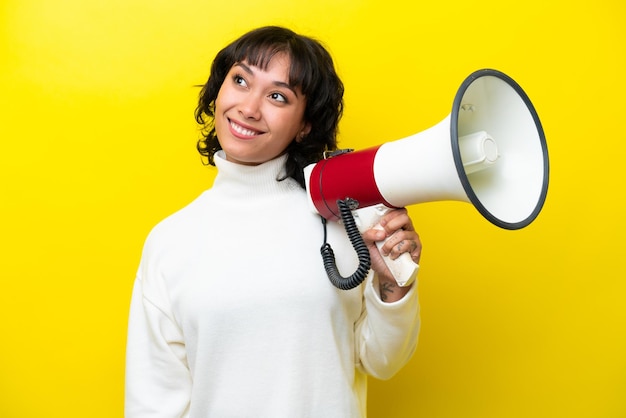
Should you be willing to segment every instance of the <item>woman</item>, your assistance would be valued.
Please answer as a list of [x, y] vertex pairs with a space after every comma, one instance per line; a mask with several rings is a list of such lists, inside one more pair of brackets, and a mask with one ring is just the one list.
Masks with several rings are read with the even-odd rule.
[[[400, 289], [384, 264], [374, 242], [393, 235], [381, 250], [394, 258], [407, 251], [418, 262], [422, 246], [405, 209], [393, 210], [382, 219], [383, 230], [369, 230], [362, 235], [371, 252], [372, 269], [362, 285], [344, 292], [330, 284], [318, 250], [325, 236], [320, 218], [308, 208], [302, 168], [320, 159], [324, 151], [336, 149], [336, 133], [343, 106], [343, 85], [336, 74], [331, 57], [318, 42], [281, 27], [263, 27], [247, 33], [218, 53], [200, 97], [196, 118], [206, 128], [197, 148], [218, 170], [213, 186], [189, 205], [158, 224], [147, 238], [133, 292], [128, 332], [125, 417], [314, 417], [329, 418], [364, 417], [366, 413], [366, 375], [388, 379], [408, 361], [416, 345], [419, 328], [419, 308], [416, 285]], [[327, 225], [327, 241], [333, 245], [340, 271], [351, 272], [359, 263], [341, 224], [332, 222]]]

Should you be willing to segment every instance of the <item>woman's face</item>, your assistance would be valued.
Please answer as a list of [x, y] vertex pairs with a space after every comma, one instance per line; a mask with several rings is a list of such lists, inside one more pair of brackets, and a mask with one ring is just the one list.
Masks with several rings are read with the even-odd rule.
[[310, 130], [310, 125], [304, 121], [303, 117], [306, 105], [306, 100], [299, 88], [289, 87], [289, 74], [290, 58], [285, 54], [277, 54], [270, 62], [266, 70], [250, 65], [246, 62], [236, 63], [229, 71], [218, 93], [215, 103], [215, 125], [216, 133], [227, 160], [246, 165], [257, 165], [273, 159], [283, 153], [292, 140], [298, 140]]

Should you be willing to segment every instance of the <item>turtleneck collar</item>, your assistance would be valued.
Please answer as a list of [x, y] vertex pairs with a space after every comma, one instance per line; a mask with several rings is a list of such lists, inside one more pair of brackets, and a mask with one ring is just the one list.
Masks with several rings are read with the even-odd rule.
[[254, 166], [243, 165], [226, 160], [224, 152], [220, 150], [214, 156], [214, 161], [218, 171], [212, 188], [220, 192], [235, 197], [247, 198], [259, 195], [266, 197], [278, 194], [282, 194], [287, 191], [301, 188], [295, 180], [288, 178], [282, 181], [276, 179], [283, 177], [285, 163], [287, 159], [287, 155], [281, 155], [270, 161]]

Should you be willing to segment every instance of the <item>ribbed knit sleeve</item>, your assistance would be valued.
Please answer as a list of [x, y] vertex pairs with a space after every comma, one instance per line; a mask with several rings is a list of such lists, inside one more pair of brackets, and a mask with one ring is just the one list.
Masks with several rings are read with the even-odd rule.
[[391, 303], [384, 302], [380, 299], [377, 279], [374, 274], [370, 274], [364, 284], [364, 302], [362, 315], [357, 323], [355, 341], [359, 367], [367, 374], [380, 379], [389, 379], [403, 367], [410, 359], [417, 345], [420, 326], [419, 305], [417, 288], [418, 284], [416, 279], [409, 291], [401, 300]]

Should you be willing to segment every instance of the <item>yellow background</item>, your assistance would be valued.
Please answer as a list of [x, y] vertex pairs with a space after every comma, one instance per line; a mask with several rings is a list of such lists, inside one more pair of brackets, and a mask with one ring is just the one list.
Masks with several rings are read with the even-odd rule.
[[484, 220], [470, 205], [448, 202], [415, 205], [410, 209], [425, 246], [420, 280], [423, 326], [419, 348], [409, 365], [389, 382], [370, 381], [370, 417], [480, 418], [523, 417], [626, 417], [626, 214], [624, 109], [626, 64], [626, 7], [623, 1], [530, 0], [523, 2], [482, 1], [268, 0], [215, 1], [187, 0], [1, 0], [0, 15], [0, 417], [122, 417], [125, 332], [130, 291], [144, 238], [154, 224], [195, 197], [208, 186], [215, 172], [202, 166], [194, 147], [198, 134], [193, 118], [197, 93], [216, 51], [246, 30], [265, 24], [281, 24], [321, 39], [333, 54], [346, 87], [346, 111], [341, 127], [341, 146], [359, 148], [406, 136], [433, 126], [450, 112], [453, 97], [464, 78], [478, 68], [494, 67], [513, 77], [530, 96], [543, 122], [551, 159], [551, 182], [546, 206], [536, 222], [521, 231], [503, 231]]

